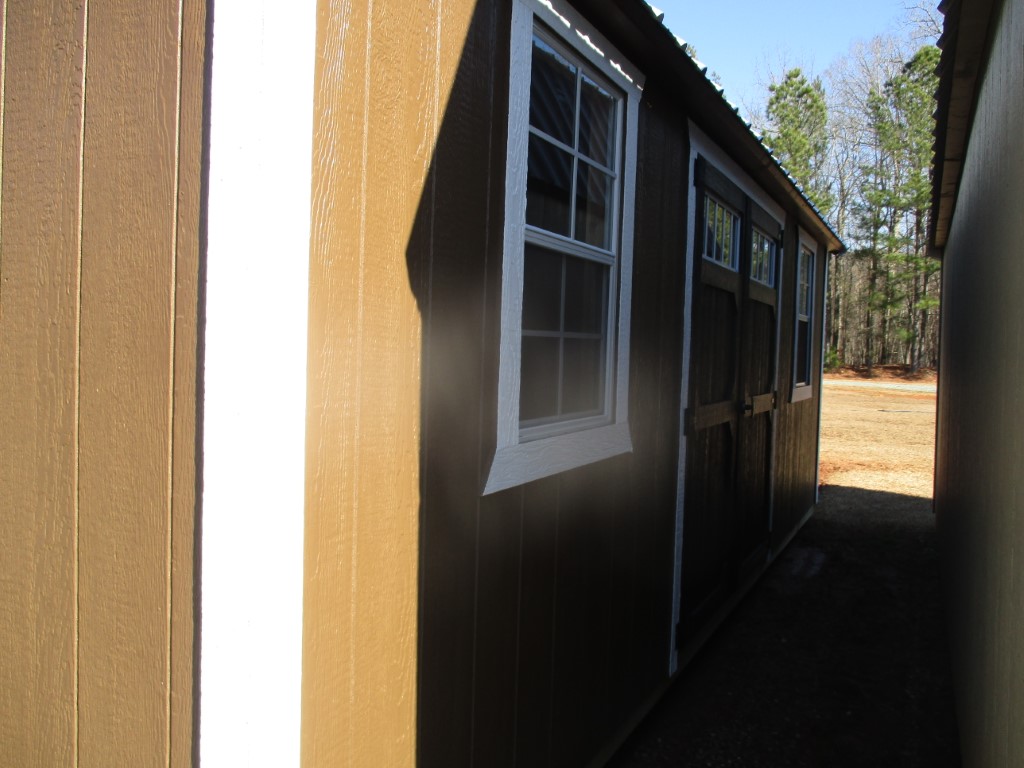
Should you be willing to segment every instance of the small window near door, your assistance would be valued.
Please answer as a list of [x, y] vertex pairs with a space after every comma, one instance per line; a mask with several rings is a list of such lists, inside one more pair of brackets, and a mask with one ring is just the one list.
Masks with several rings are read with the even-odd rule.
[[703, 257], [734, 271], [738, 270], [741, 238], [741, 220], [739, 215], [710, 195], [706, 195], [704, 210], [705, 233]]
[[775, 281], [776, 242], [756, 227], [752, 231], [751, 263], [750, 274], [751, 279], [769, 287], [774, 287]]
[[795, 340], [794, 347], [794, 399], [803, 399], [796, 396], [796, 389], [806, 386], [808, 397], [812, 378], [812, 360], [813, 316], [814, 252], [801, 242], [797, 268]]

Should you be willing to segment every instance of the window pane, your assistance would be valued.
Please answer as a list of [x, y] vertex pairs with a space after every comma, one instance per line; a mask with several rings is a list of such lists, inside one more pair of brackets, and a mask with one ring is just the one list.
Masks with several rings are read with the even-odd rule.
[[525, 250], [522, 330], [527, 331], [559, 331], [561, 326], [560, 322], [562, 294], [562, 265], [563, 257], [559, 254], [527, 244]]
[[763, 253], [763, 242], [759, 232], [754, 231], [752, 235], [751, 264], [750, 275], [754, 280], [763, 281], [762, 273]]
[[770, 287], [774, 286], [774, 254], [775, 246], [773, 241], [762, 232], [755, 229], [752, 233], [751, 277], [756, 280]]
[[799, 259], [798, 276], [797, 307], [798, 314], [809, 318], [811, 303], [811, 283], [812, 255], [809, 251], [803, 250]]
[[573, 333], [588, 333], [603, 334], [604, 330], [605, 309], [607, 302], [609, 267], [593, 261], [567, 256], [565, 260], [565, 307], [564, 330]]
[[610, 214], [612, 203], [612, 179], [610, 175], [580, 161], [578, 175], [576, 197], [576, 222], [575, 239], [607, 250], [611, 250], [611, 219]]
[[569, 338], [564, 341], [563, 404], [562, 410], [564, 414], [598, 411], [602, 408], [603, 382], [603, 352], [604, 344], [601, 339], [583, 339]]
[[712, 199], [705, 197], [705, 234], [704, 257], [713, 259], [714, 255], [715, 235], [715, 207]]
[[580, 105], [579, 152], [610, 168], [614, 159], [615, 99], [605, 90], [584, 75], [582, 79]]
[[526, 223], [561, 235], [570, 236], [570, 206], [573, 159], [571, 155], [539, 137], [531, 135], [529, 140]]
[[520, 403], [520, 419], [524, 421], [541, 418], [558, 416], [559, 364], [559, 353], [560, 339], [554, 338], [529, 336], [524, 334], [522, 340], [521, 384]]
[[730, 213], [723, 209], [723, 243], [722, 247], [723, 251], [722, 263], [726, 266], [732, 266], [734, 220]]
[[720, 263], [724, 263], [725, 256], [724, 247], [724, 223], [723, 218], [725, 213], [724, 209], [715, 204], [716, 218], [715, 246], [714, 259]]
[[531, 78], [530, 124], [569, 146], [573, 146], [573, 129], [575, 121], [576, 85], [576, 67], [544, 41], [534, 37]]
[[807, 384], [810, 380], [810, 323], [806, 320], [798, 320], [797, 325], [796, 376], [796, 384]]

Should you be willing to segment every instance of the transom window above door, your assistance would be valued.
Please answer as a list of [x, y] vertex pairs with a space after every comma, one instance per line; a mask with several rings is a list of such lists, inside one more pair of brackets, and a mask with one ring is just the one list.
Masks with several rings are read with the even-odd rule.
[[741, 239], [741, 218], [738, 214], [710, 195], [705, 195], [704, 208], [705, 235], [703, 257], [734, 271], [738, 269]]

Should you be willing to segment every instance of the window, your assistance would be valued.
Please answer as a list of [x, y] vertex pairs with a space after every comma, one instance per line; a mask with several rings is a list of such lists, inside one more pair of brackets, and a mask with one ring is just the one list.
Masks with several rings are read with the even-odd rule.
[[738, 270], [741, 238], [741, 219], [739, 215], [728, 208], [710, 195], [705, 195], [705, 231], [703, 257], [735, 271]]
[[513, 6], [510, 66], [508, 141], [496, 453], [484, 490], [486, 494], [631, 450], [627, 419], [628, 347], [637, 117], [642, 77], [572, 9], [540, 0], [516, 0]]
[[751, 262], [750, 278], [770, 288], [774, 287], [775, 275], [776, 245], [775, 241], [762, 231], [755, 227], [752, 231]]
[[[810, 385], [812, 381], [812, 345], [813, 327], [814, 251], [801, 241], [799, 252], [796, 280], [796, 322], [794, 350], [794, 388], [807, 387], [806, 396], [810, 396]], [[794, 393], [794, 399], [803, 399], [798, 397]]]
[[620, 201], [616, 192], [620, 174], [623, 94], [581, 62], [552, 35], [538, 26], [533, 34], [527, 163], [520, 400], [520, 437], [524, 440], [577, 428], [579, 419], [610, 421], [612, 408], [608, 396], [614, 390], [608, 378], [615, 351], [608, 348], [615, 311], [609, 306], [617, 258], [616, 236]]

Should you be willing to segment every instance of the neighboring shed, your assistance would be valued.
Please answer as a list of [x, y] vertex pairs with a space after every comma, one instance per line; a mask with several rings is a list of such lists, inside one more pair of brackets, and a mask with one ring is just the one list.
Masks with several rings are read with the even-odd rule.
[[1024, 260], [1020, 249], [1024, 238], [1024, 90], [1024, 4], [1018, 0], [962, 0], [941, 4], [946, 17], [942, 36], [933, 193], [931, 245], [943, 261], [941, 355], [938, 394], [935, 499], [963, 763], [965, 767], [1024, 764], [1024, 576], [1024, 488], [1021, 471], [1024, 412], [1021, 395], [1024, 378]]
[[19, 548], [3, 567], [4, 678], [0, 762], [27, 766], [60, 763], [254, 765], [581, 765], [603, 761], [815, 508], [825, 263], [843, 244], [681, 45], [641, 1], [454, 0], [443, 3], [363, 4], [336, 0], [260, 4], [155, 3], [144, 12], [96, 0], [68, 17], [58, 7], [4, 3], [0, 349], [4, 354], [2, 456], [6, 540]]

